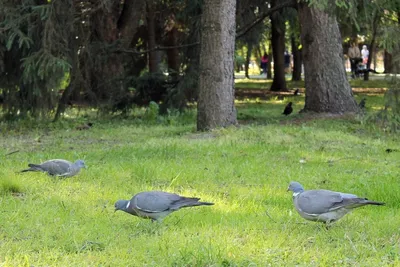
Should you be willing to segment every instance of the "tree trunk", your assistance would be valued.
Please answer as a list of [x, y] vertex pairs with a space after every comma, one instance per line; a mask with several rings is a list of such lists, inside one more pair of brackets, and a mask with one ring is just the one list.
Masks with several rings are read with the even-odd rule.
[[[123, 84], [124, 74], [125, 74], [124, 67], [120, 54], [110, 52], [106, 53], [100, 50], [95, 50], [90, 53], [104, 53], [100, 56], [94, 57], [94, 62], [90, 69], [91, 73], [89, 80], [90, 80], [91, 84], [92, 95], [95, 95], [97, 101], [102, 101], [107, 100], [111, 106], [121, 95], [125, 95], [125, 89]], [[119, 37], [119, 30], [117, 26], [117, 22], [119, 17], [117, 3], [113, 3], [113, 5], [97, 10], [93, 17], [92, 26], [92, 37], [94, 40], [107, 45], [113, 44]]]
[[393, 57], [391, 53], [389, 53], [385, 48], [384, 53], [384, 73], [389, 74], [389, 73], [393, 73]]
[[245, 77], [249, 79], [250, 79], [249, 74], [249, 66], [251, 57], [252, 47], [253, 47], [252, 43], [248, 43], [248, 48], [246, 53], [245, 68]]
[[140, 25], [141, 15], [144, 12], [145, 2], [144, 0], [125, 0], [122, 12], [118, 22], [118, 28], [120, 29], [121, 43], [123, 48], [128, 49], [134, 37], [137, 32]]
[[151, 49], [155, 49], [156, 45], [155, 20], [155, 13], [153, 4], [151, 0], [148, 0], [146, 4], [147, 16], [147, 20], [148, 42], [148, 49], [152, 51], [149, 52], [149, 72], [153, 73], [157, 72], [158, 68], [157, 51]]
[[[376, 41], [376, 37], [379, 24], [381, 17], [379, 13], [375, 13], [374, 16], [372, 26], [372, 32], [371, 41], [369, 47], [369, 54], [366, 68], [369, 70], [373, 59], [375, 55]], [[368, 81], [369, 79], [369, 72], [366, 72], [364, 75], [364, 81]]]
[[267, 73], [266, 77], [267, 79], [271, 79], [272, 77], [272, 70], [271, 66], [272, 56], [272, 45], [270, 45], [269, 44], [267, 53], [269, 58], [269, 59], [267, 63]]
[[173, 76], [178, 76], [179, 72], [180, 65], [178, 45], [178, 30], [176, 24], [177, 23], [174, 15], [172, 14], [171, 14], [168, 19], [168, 24], [165, 30], [166, 30], [167, 33], [166, 44], [167, 47], [174, 47], [166, 50], [167, 56], [168, 68], [172, 75]]
[[236, 0], [204, 0], [203, 9], [201, 31], [200, 65], [199, 78], [199, 96], [198, 103], [197, 130], [208, 130], [219, 127], [225, 127], [237, 123], [236, 114], [236, 110], [234, 104], [234, 59], [235, 37], [235, 22]]
[[293, 66], [292, 81], [301, 81], [301, 70], [302, 62], [301, 51], [298, 47], [299, 45], [294, 35], [292, 35], [291, 38], [291, 42], [293, 58]]
[[79, 57], [77, 52], [78, 50], [77, 40], [73, 34], [71, 34], [69, 40], [69, 47], [71, 52], [69, 54], [72, 67], [70, 70], [70, 81], [68, 85], [63, 92], [61, 97], [58, 102], [58, 104], [54, 118], [53, 122], [57, 121], [65, 111], [69, 100], [71, 96], [81, 83], [82, 80], [81, 71], [79, 68]]
[[[287, 89], [285, 77], [284, 61], [285, 41], [285, 24], [283, 19], [279, 18], [280, 14], [278, 10], [270, 16], [271, 20], [271, 42], [273, 55], [274, 65], [274, 72], [273, 81], [270, 90], [273, 91], [286, 91]], [[276, 6], [276, 0], [271, 1], [271, 7]]]
[[304, 1], [298, 4], [299, 19], [301, 27], [301, 35], [305, 77], [306, 94], [304, 111], [334, 113], [338, 114], [358, 111], [358, 107], [347, 79], [345, 68], [343, 64], [343, 55], [342, 42], [338, 25], [336, 18], [314, 7], [309, 7]]

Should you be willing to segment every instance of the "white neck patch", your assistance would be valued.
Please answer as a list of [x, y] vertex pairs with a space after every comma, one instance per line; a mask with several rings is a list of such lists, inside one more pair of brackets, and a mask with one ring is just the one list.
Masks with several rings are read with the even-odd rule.
[[126, 204], [126, 209], [128, 209], [130, 205], [130, 201], [129, 200], [127, 206]]
[[293, 192], [293, 197], [294, 197], [298, 196], [301, 192]]

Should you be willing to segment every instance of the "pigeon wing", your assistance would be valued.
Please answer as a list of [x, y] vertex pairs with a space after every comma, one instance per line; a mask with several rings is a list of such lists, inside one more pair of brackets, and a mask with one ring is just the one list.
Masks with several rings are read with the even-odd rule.
[[162, 212], [170, 209], [173, 203], [181, 199], [179, 195], [158, 191], [152, 191], [150, 192], [143, 192], [138, 194], [134, 196], [132, 200], [134, 207], [142, 211], [147, 212], [153, 213]]
[[60, 176], [68, 174], [70, 171], [70, 170], [72, 163], [68, 161], [64, 160], [54, 159], [56, 160], [50, 160], [45, 162], [40, 165], [43, 170], [47, 172], [51, 175]]
[[297, 202], [297, 206], [304, 212], [310, 214], [320, 214], [335, 210], [342, 207], [343, 202], [344, 198], [340, 193], [332, 191], [326, 190], [311, 190], [301, 193], [298, 197]]

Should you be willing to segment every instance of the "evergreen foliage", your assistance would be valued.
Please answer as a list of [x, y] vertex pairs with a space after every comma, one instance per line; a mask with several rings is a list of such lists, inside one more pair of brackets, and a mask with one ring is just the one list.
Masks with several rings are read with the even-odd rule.
[[71, 34], [71, 26], [72, 5], [67, 1], [35, 1], [29, 0], [13, 1], [1, 0], [0, 4], [3, 8], [1, 16], [5, 19], [0, 23], [1, 33], [0, 31], [2, 66], [0, 80], [0, 85], [4, 99], [3, 108], [7, 118], [30, 115], [35, 117], [44, 115], [55, 108], [59, 85], [71, 68], [68, 51], [69, 41]]

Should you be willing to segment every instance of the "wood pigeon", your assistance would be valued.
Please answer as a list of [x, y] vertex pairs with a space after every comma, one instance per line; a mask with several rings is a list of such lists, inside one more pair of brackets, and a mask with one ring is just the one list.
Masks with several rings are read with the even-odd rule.
[[20, 172], [37, 171], [45, 172], [47, 173], [51, 176], [66, 177], [70, 177], [75, 175], [78, 174], [81, 168], [86, 168], [85, 164], [83, 160], [78, 160], [73, 163], [69, 161], [61, 159], [53, 159], [47, 161], [40, 164], [29, 164], [27, 165], [31, 168], [23, 170]]
[[115, 204], [115, 211], [120, 210], [124, 211], [138, 217], [145, 218], [160, 222], [168, 215], [173, 212], [185, 207], [199, 206], [204, 205], [214, 205], [214, 203], [206, 202], [199, 202], [200, 198], [191, 198], [180, 196], [176, 194], [166, 192], [158, 191], [150, 191], [148, 192], [142, 192], [137, 194], [130, 200], [118, 200]]
[[371, 201], [365, 198], [358, 198], [356, 195], [326, 190], [309, 190], [305, 191], [302, 185], [297, 182], [291, 182], [287, 190], [293, 192], [293, 199], [294, 205], [299, 214], [305, 219], [312, 221], [323, 222], [327, 224], [337, 221], [353, 209], [367, 205], [385, 205], [385, 203], [373, 201]]

